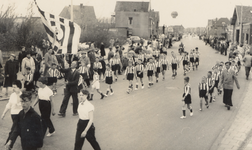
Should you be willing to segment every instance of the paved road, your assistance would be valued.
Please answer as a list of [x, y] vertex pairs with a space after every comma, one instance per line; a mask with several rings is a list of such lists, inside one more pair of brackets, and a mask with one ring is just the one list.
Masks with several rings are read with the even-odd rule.
[[[191, 71], [188, 75], [191, 79], [190, 83], [192, 87], [192, 104], [194, 111], [194, 116], [190, 117], [187, 109], [187, 118], [183, 120], [179, 118], [182, 114], [181, 107], [181, 96], [183, 93], [183, 75], [182, 67], [179, 68], [177, 79], [172, 80], [171, 75], [171, 69], [167, 72], [165, 81], [161, 81], [153, 86], [152, 88], [134, 91], [130, 94], [126, 93], [128, 85], [127, 80], [122, 80], [123, 76], [119, 76], [119, 81], [113, 85], [115, 93], [114, 95], [101, 100], [99, 95], [95, 93], [93, 103], [95, 107], [94, 122], [96, 129], [96, 137], [102, 149], [107, 150], [182, 150], [186, 149], [191, 150], [196, 150], [209, 149], [218, 137], [222, 130], [230, 126], [242, 101], [241, 98], [248, 84], [244, 81], [244, 70], [241, 71], [238, 77], [241, 86], [240, 90], [234, 89], [233, 100], [234, 107], [228, 112], [223, 104], [221, 96], [217, 97], [217, 101], [210, 105], [210, 109], [204, 109], [202, 113], [199, 110], [199, 102], [197, 86], [200, 81], [202, 76], [205, 76], [217, 60], [222, 61], [227, 61], [226, 57], [218, 54], [214, 50], [197, 39], [189, 39], [183, 39], [187, 51], [198, 46], [201, 54], [199, 71]], [[72, 117], [72, 111], [71, 104], [69, 104], [66, 118], [51, 117], [56, 129], [56, 134], [51, 137], [46, 137], [44, 141], [44, 150], [69, 150], [73, 149], [74, 139], [78, 117]], [[4, 142], [11, 123], [9, 115], [4, 121], [0, 121], [0, 146]], [[60, 86], [59, 93], [55, 96], [56, 106], [56, 111], [58, 111], [63, 97], [62, 93], [63, 89]], [[90, 144], [86, 141], [83, 149], [91, 150]], [[3, 111], [6, 102], [0, 102], [0, 112]], [[179, 43], [175, 43], [171, 50], [177, 51]], [[20, 141], [18, 140], [15, 145], [15, 149], [20, 150]], [[101, 87], [102, 91], [106, 91], [106, 85], [102, 82]], [[145, 78], [146, 87], [148, 82]]]

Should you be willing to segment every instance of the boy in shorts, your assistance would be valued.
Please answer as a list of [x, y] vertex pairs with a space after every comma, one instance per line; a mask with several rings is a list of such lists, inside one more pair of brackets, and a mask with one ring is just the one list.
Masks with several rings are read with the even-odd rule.
[[209, 90], [208, 86], [206, 82], [206, 78], [205, 75], [202, 79], [202, 80], [199, 84], [199, 90], [200, 104], [200, 111], [204, 110], [202, 108], [203, 103], [202, 105], [203, 101], [204, 98], [206, 103], [207, 104], [205, 104], [207, 109], [208, 107], [209, 109], [208, 100], [208, 95], [207, 97], [208, 93], [208, 89]]
[[136, 86], [135, 90], [138, 90], [138, 80], [140, 80], [142, 86], [142, 90], [144, 88], [143, 79], [144, 66], [142, 62], [142, 59], [138, 59], [136, 67]]
[[130, 91], [133, 91], [133, 80], [135, 72], [135, 67], [133, 66], [133, 62], [131, 61], [130, 60], [127, 69], [126, 67], [125, 74], [126, 78], [129, 82], [129, 87], [127, 91], [127, 92], [129, 95]]
[[100, 86], [99, 77], [98, 70], [96, 69], [93, 70], [94, 72], [92, 86], [92, 93], [89, 100], [91, 100], [89, 101], [93, 100], [93, 94], [94, 96], [93, 92], [95, 88], [100, 95], [101, 95], [101, 99], [102, 99], [106, 96], [100, 91]]
[[182, 109], [183, 115], [179, 118], [184, 119], [186, 118], [186, 104], [187, 106], [187, 107], [190, 111], [190, 116], [193, 116], [193, 112], [191, 104], [191, 87], [189, 83], [189, 77], [185, 77], [184, 80], [184, 85], [185, 83], [184, 89], [184, 93], [182, 97], [183, 107], [182, 105]]

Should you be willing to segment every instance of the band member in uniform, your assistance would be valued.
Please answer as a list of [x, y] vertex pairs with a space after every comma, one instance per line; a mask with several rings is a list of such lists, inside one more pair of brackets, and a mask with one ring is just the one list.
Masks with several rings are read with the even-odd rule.
[[96, 57], [95, 61], [93, 65], [93, 69], [99, 70], [98, 71], [99, 79], [101, 79], [102, 69], [102, 65], [100, 61], [99, 62], [99, 57]]

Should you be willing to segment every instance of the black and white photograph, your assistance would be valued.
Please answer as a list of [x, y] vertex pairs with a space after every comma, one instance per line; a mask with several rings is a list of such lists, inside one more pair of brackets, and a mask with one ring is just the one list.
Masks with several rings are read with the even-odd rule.
[[0, 150], [252, 150], [252, 83], [252, 17], [252, 1], [248, 0], [0, 0]]

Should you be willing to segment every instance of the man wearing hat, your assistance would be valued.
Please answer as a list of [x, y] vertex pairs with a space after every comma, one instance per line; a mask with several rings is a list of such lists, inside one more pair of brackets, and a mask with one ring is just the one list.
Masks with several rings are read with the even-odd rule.
[[11, 53], [10, 58], [6, 63], [4, 68], [5, 72], [5, 76], [4, 87], [6, 87], [6, 94], [4, 95], [8, 96], [8, 87], [12, 87], [13, 82], [17, 80], [17, 74], [19, 70], [19, 66], [17, 61], [15, 60], [15, 56], [16, 55], [12, 54]]
[[226, 68], [223, 72], [221, 76], [219, 88], [220, 90], [223, 86], [224, 93], [223, 94], [223, 102], [227, 108], [229, 111], [230, 109], [230, 107], [233, 106], [232, 103], [232, 97], [234, 82], [235, 82], [238, 89], [240, 89], [240, 88], [235, 72], [230, 68], [231, 62], [229, 62], [229, 61], [225, 63]]

